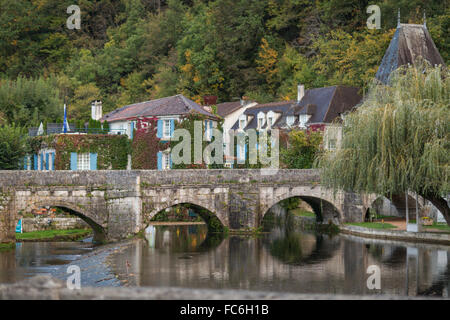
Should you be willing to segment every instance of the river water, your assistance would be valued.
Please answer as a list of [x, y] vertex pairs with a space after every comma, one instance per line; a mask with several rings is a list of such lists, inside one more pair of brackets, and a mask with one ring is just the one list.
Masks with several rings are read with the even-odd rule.
[[[170, 286], [196, 288], [236, 289], [306, 293], [367, 294], [419, 295], [449, 297], [450, 287], [450, 247], [446, 246], [373, 240], [339, 234], [334, 236], [304, 232], [292, 231], [277, 227], [259, 236], [229, 236], [224, 238], [218, 235], [209, 235], [204, 225], [158, 226], [148, 228], [145, 239], [134, 240], [118, 247], [110, 246], [108, 250], [94, 247], [89, 241], [65, 243], [18, 243], [16, 251], [0, 252], [0, 283], [9, 283], [18, 281], [36, 274], [49, 274], [63, 279], [67, 278], [66, 267], [71, 264], [81, 265], [83, 285]], [[373, 271], [368, 274], [368, 270], [380, 271], [380, 289], [369, 289], [367, 282]]]

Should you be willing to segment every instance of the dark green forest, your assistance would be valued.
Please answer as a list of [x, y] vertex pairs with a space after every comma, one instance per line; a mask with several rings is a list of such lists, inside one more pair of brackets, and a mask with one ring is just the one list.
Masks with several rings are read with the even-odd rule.
[[[22, 126], [38, 125], [40, 121], [62, 121], [64, 100], [68, 104], [70, 120], [88, 120], [91, 100], [102, 99], [104, 112], [132, 103], [180, 93], [198, 102], [203, 95], [218, 95], [219, 102], [232, 101], [244, 95], [261, 102], [296, 98], [296, 84], [301, 83], [308, 88], [339, 84], [357, 86], [364, 92], [373, 77], [392, 36], [397, 23], [397, 8], [401, 9], [402, 23], [423, 23], [423, 11], [427, 13], [427, 26], [446, 63], [450, 59], [450, 14], [449, 1], [435, 0], [366, 1], [348, 0], [141, 0], [14, 0], [0, 0], [0, 123]], [[368, 30], [366, 7], [375, 3], [381, 7], [381, 30]], [[69, 30], [65, 24], [68, 17], [67, 7], [75, 3], [81, 7], [81, 30]]]

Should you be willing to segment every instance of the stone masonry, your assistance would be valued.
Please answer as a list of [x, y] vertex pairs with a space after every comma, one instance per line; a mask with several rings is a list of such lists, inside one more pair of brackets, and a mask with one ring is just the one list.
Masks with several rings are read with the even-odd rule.
[[159, 171], [149, 170], [113, 171], [0, 171], [0, 242], [11, 242], [14, 238], [14, 226], [20, 217], [36, 208], [45, 206], [65, 208], [85, 221], [94, 231], [94, 240], [119, 240], [145, 229], [150, 221], [158, 212], [177, 204], [190, 203], [204, 208], [215, 214], [222, 224], [232, 230], [252, 229], [260, 226], [265, 214], [272, 206], [285, 199], [296, 196], [307, 202], [322, 219], [324, 223], [332, 222], [337, 223], [348, 221], [362, 221], [367, 207], [367, 201], [355, 194], [340, 192], [335, 194], [321, 186], [319, 172], [315, 170], [278, 170], [270, 175], [262, 174], [261, 170], [177, 170]]

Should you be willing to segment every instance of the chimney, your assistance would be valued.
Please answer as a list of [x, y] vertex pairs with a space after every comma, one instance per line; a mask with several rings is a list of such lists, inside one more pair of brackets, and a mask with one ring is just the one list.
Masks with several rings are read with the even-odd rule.
[[214, 105], [217, 103], [217, 98], [219, 97], [210, 95], [209, 96], [205, 96], [203, 97], [204, 103], [205, 106], [209, 106]]
[[249, 97], [245, 96], [242, 96], [240, 99], [240, 105], [243, 106], [245, 106], [248, 102], [249, 104]]
[[102, 103], [99, 99], [99, 101], [96, 100], [92, 102], [91, 109], [91, 118], [94, 120], [100, 120], [102, 117]]
[[305, 94], [305, 90], [304, 85], [298, 85], [298, 93], [297, 102], [299, 103], [301, 101]]

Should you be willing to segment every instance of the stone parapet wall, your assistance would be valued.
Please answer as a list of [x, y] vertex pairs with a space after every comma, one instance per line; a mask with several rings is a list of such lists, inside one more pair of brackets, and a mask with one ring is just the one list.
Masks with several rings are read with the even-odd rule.
[[80, 229], [89, 228], [88, 224], [83, 221], [82, 219], [78, 218], [25, 218], [22, 220], [23, 226], [23, 232], [28, 232], [48, 230], [57, 230]]
[[0, 300], [187, 300], [273, 300], [277, 299], [286, 300], [349, 300], [376, 300], [431, 299], [422, 297], [410, 297], [383, 295], [378, 294], [362, 296], [361, 295], [305, 294], [239, 290], [222, 290], [166, 287], [136, 287], [132, 288], [122, 287], [112, 287], [98, 288], [88, 287], [77, 290], [73, 290], [67, 289], [66, 282], [46, 276], [36, 276], [16, 284], [12, 284], [0, 285]]
[[88, 186], [99, 188], [121, 190], [136, 190], [136, 185], [140, 184], [146, 186], [175, 185], [179, 184], [188, 185], [198, 185], [205, 184], [212, 185], [246, 183], [253, 184], [259, 183], [268, 184], [289, 184], [293, 182], [302, 185], [315, 185], [320, 183], [319, 170], [309, 169], [300, 170], [292, 169], [266, 170], [246, 169], [234, 169], [192, 170], [169, 170], [165, 171], [151, 170], [129, 170], [65, 171], [61, 170], [57, 171], [0, 171], [0, 185], [5, 186], [10, 186], [23, 187], [27, 189], [34, 186], [51, 186], [55, 187], [62, 186]]

